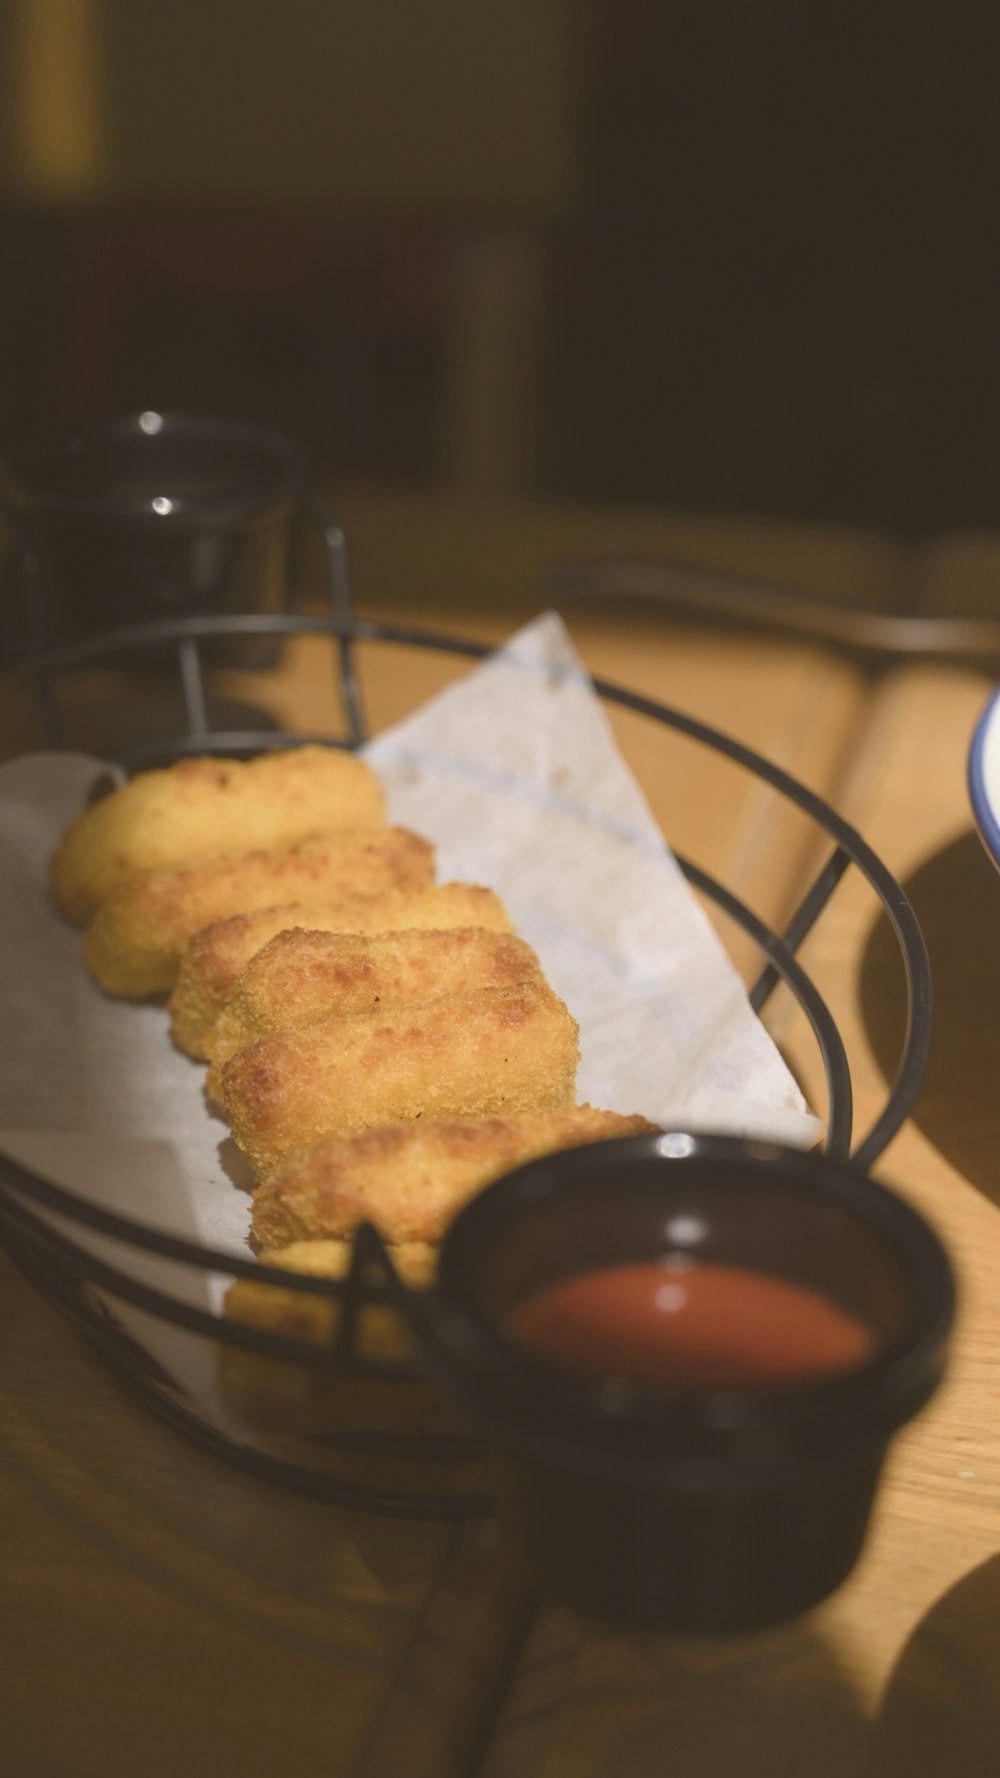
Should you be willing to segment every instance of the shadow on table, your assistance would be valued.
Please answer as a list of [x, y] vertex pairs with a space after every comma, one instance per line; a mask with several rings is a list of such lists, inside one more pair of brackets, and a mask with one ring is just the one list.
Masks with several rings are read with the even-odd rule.
[[[875, 1722], [867, 1720], [820, 1627], [807, 1621], [738, 1642], [692, 1644], [591, 1635], [554, 1734], [567, 1771], [585, 1770], [590, 1778], [658, 1778], [667, 1771], [693, 1778], [814, 1778], [940, 1778], [952, 1771], [964, 1778], [996, 1778], [1000, 1767], [1000, 1553], [972, 1571], [938, 1600], [913, 1631], [896, 1662]], [[525, 1743], [512, 1710], [485, 1778], [512, 1778]], [[589, 1742], [592, 1751], [586, 1763], [578, 1754]], [[606, 1725], [617, 1718], [622, 1726], [609, 1734]]]
[[996, 1633], [1000, 1618], [1000, 1558], [998, 1554], [973, 1570], [943, 1596], [925, 1616], [904, 1647], [889, 1682], [875, 1728], [872, 1763], [866, 1778], [935, 1778], [952, 1771], [964, 1778], [995, 1778], [1000, 1769], [1000, 1642]]
[[[820, 1631], [806, 1620], [763, 1634], [717, 1642], [634, 1637], [582, 1626], [565, 1613], [552, 1613], [534, 1640], [485, 1766], [482, 1778], [517, 1778], [540, 1769], [605, 1778], [661, 1778], [666, 1772], [687, 1778], [839, 1778], [862, 1773], [871, 1742], [871, 1727], [849, 1682]], [[547, 1670], [575, 1630], [576, 1642], [560, 1697], [554, 1697]]]
[[[912, 1118], [941, 1154], [986, 1195], [1000, 1204], [1000, 1117], [996, 1111], [1000, 1056], [1000, 876], [989, 861], [975, 832], [970, 829], [928, 860], [903, 884], [928, 943], [934, 982], [934, 1033], [929, 1069]], [[904, 1034], [905, 990], [898, 943], [886, 918], [881, 915], [866, 945], [861, 974], [861, 1003], [868, 1035], [876, 1058], [888, 1080], [894, 1074]]]

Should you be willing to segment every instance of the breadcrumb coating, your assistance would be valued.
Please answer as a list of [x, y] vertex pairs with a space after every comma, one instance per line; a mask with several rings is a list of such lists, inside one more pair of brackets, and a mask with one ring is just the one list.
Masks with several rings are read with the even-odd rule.
[[541, 976], [540, 964], [533, 950], [518, 936], [473, 928], [385, 932], [374, 936], [295, 930], [279, 933], [248, 964], [236, 995], [214, 1026], [206, 1046], [212, 1066], [206, 1083], [209, 1093], [217, 1099], [221, 1090], [221, 1068], [231, 1056], [273, 1031], [302, 1029], [325, 1018], [426, 1002], [446, 995], [487, 987], [511, 986]]
[[587, 1104], [506, 1116], [427, 1119], [378, 1127], [353, 1136], [328, 1138], [289, 1159], [254, 1194], [252, 1226], [255, 1241], [266, 1248], [298, 1241], [350, 1236], [361, 1221], [372, 1221], [388, 1241], [438, 1241], [461, 1206], [495, 1179], [534, 1158], [574, 1146], [652, 1131], [656, 1127], [643, 1117], [598, 1109]]
[[579, 1057], [578, 1026], [563, 1003], [544, 982], [528, 982], [512, 988], [486, 988], [388, 1012], [361, 1013], [317, 1023], [303, 1031], [274, 1033], [232, 1057], [222, 1069], [223, 1105], [234, 1136], [261, 1181], [270, 1176], [288, 1155], [328, 1136], [414, 1118], [503, 1113], [562, 1106], [571, 1103]]
[[404, 828], [346, 829], [287, 848], [219, 856], [194, 865], [146, 872], [132, 878], [105, 899], [86, 932], [85, 961], [92, 975], [106, 991], [128, 999], [168, 991], [175, 983], [184, 951], [195, 933], [224, 918], [296, 899], [332, 899], [354, 893], [371, 893], [402, 885], [421, 886], [433, 877], [434, 857], [430, 843]]
[[141, 773], [87, 810], [67, 830], [51, 862], [51, 883], [59, 909], [77, 924], [87, 924], [104, 898], [130, 877], [141, 872], [191, 863], [217, 854], [283, 846], [342, 827], [356, 828], [380, 826], [385, 819], [384, 794], [372, 769], [358, 757], [332, 748], [309, 745], [270, 753], [244, 763], [212, 757], [183, 760], [167, 769]]
[[213, 924], [195, 936], [184, 954], [170, 1004], [172, 1037], [180, 1049], [198, 1060], [208, 1057], [212, 1028], [237, 991], [244, 971], [258, 952], [280, 932], [298, 929], [371, 935], [393, 930], [471, 927], [508, 932], [511, 922], [502, 901], [492, 890], [476, 885], [450, 883], [422, 888], [391, 889], [375, 895], [350, 897], [323, 905], [304, 902], [268, 908]]

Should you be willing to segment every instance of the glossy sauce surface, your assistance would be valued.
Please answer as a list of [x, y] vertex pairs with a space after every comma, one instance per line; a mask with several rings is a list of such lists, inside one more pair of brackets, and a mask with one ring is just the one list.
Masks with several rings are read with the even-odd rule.
[[547, 1361], [572, 1369], [652, 1387], [718, 1389], [789, 1385], [841, 1374], [862, 1367], [874, 1355], [876, 1340], [862, 1321], [817, 1292], [775, 1276], [722, 1264], [698, 1263], [678, 1265], [656, 1261], [619, 1265], [561, 1278], [519, 1302], [508, 1315], [505, 1329], [511, 1338]]

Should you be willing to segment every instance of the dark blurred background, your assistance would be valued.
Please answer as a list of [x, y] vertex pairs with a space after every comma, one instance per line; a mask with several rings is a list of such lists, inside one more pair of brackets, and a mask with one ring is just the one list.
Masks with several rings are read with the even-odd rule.
[[906, 538], [1000, 523], [1000, 330], [997, 325], [1000, 110], [996, 96], [996, 9], [986, 0], [912, 0], [816, 8], [791, 0], [43, 0], [0, 0], [0, 451], [85, 415], [136, 408], [196, 408], [262, 417], [299, 434], [331, 481], [860, 523]]

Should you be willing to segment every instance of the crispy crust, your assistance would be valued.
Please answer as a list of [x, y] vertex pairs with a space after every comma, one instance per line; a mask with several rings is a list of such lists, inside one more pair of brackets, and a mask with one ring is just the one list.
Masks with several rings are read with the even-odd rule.
[[328, 905], [296, 904], [272, 907], [217, 923], [195, 936], [185, 953], [170, 1003], [173, 1041], [186, 1053], [198, 1059], [206, 1059], [211, 1029], [239, 987], [241, 976], [253, 957], [278, 933], [295, 929], [375, 935], [389, 930], [478, 927], [496, 931], [509, 931], [510, 921], [501, 899], [491, 890], [477, 885], [453, 883], [422, 888], [391, 889], [377, 895], [346, 898]]
[[182, 761], [168, 769], [139, 774], [126, 785], [84, 812], [66, 833], [51, 861], [52, 888], [60, 911], [79, 924], [86, 924], [107, 895], [135, 873], [189, 863], [222, 853], [283, 846], [342, 827], [375, 827], [384, 822], [384, 796], [375, 774], [363, 760], [334, 749], [311, 745], [261, 756], [246, 763], [210, 757]]
[[248, 963], [237, 994], [215, 1024], [206, 1045], [212, 1065], [206, 1083], [210, 1095], [219, 1098], [222, 1066], [234, 1054], [274, 1031], [302, 1029], [325, 1018], [426, 1002], [450, 994], [481, 988], [511, 986], [541, 976], [539, 961], [529, 946], [516, 936], [476, 928], [432, 930], [412, 929], [369, 936], [296, 930], [279, 933]]
[[513, 987], [483, 989], [388, 1013], [376, 1012], [323, 1021], [303, 1031], [274, 1033], [229, 1059], [223, 1070], [223, 1104], [235, 1138], [261, 1179], [267, 1178], [288, 1155], [326, 1136], [419, 1117], [512, 1112], [565, 1105], [571, 1102], [579, 1058], [578, 1027], [563, 1003], [543, 981]]
[[143, 873], [130, 879], [104, 901], [87, 931], [84, 956], [90, 973], [108, 992], [131, 999], [165, 991], [174, 984], [185, 947], [199, 930], [226, 917], [296, 899], [332, 899], [352, 893], [372, 893], [395, 886], [428, 884], [433, 874], [433, 849], [428, 841], [402, 828], [347, 829], [281, 849], [219, 856], [196, 865]]
[[493, 1118], [428, 1119], [373, 1128], [356, 1136], [328, 1138], [285, 1162], [254, 1194], [252, 1230], [257, 1243], [269, 1247], [298, 1241], [350, 1236], [361, 1220], [373, 1221], [388, 1240], [437, 1242], [461, 1205], [502, 1174], [538, 1156], [574, 1146], [652, 1131], [656, 1127], [639, 1115], [628, 1116], [583, 1105]]

